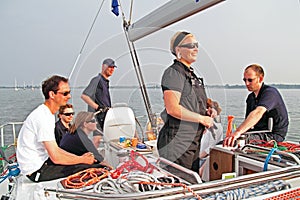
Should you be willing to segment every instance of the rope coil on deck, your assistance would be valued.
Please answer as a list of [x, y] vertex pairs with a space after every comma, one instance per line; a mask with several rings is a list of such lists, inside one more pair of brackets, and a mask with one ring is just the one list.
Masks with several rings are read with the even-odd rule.
[[[102, 180], [98, 183], [95, 184], [94, 189], [94, 193], [110, 194], [114, 194], [135, 193], [139, 193], [149, 191], [162, 190], [167, 188], [178, 187], [183, 187], [183, 192], [187, 191], [192, 193], [194, 197], [200, 200], [202, 198], [198, 195], [190, 188], [186, 185], [178, 182], [175, 178], [171, 177], [162, 177], [156, 178], [154, 175], [147, 173], [135, 171], [130, 171], [127, 175], [113, 179], [110, 177]], [[160, 182], [165, 181], [167, 182]]]
[[64, 184], [65, 188], [73, 189], [74, 188], [81, 188], [92, 185], [107, 177], [109, 175], [109, 171], [103, 168], [91, 168], [84, 170], [69, 176], [65, 179]]
[[[112, 179], [111, 177], [104, 179], [98, 183], [95, 184], [94, 188], [94, 192], [98, 193], [111, 194], [118, 194], [134, 192], [143, 192], [148, 191], [159, 190], [163, 189], [162, 184], [158, 184], [156, 185], [151, 183], [162, 183], [162, 182], [158, 180], [167, 180], [167, 179], [171, 180], [173, 179], [168, 177], [164, 177], [156, 178], [154, 175], [138, 171], [132, 171], [128, 173], [129, 174], [123, 176], [116, 179]], [[167, 186], [171, 188], [171, 185]], [[171, 183], [169, 184], [175, 184], [173, 183], [175, 182]]]

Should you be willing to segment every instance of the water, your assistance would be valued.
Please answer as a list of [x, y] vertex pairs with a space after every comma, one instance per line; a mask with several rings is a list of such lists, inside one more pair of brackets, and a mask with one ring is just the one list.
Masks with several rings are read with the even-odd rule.
[[[12, 89], [0, 89], [0, 125], [9, 122], [17, 122], [24, 121], [27, 115], [35, 108], [44, 101], [43, 96], [40, 89], [31, 90], [29, 89], [16, 91]], [[224, 128], [226, 131], [227, 121], [227, 115], [234, 115], [236, 125], [240, 124], [244, 117], [245, 111], [245, 99], [248, 93], [246, 89], [226, 89], [207, 88], [207, 95], [213, 99], [218, 101], [222, 108], [222, 119]], [[300, 141], [298, 134], [300, 129], [300, 110], [297, 103], [300, 102], [300, 89], [279, 89], [285, 101], [289, 113], [290, 123], [287, 139], [296, 142]], [[125, 103], [132, 108], [136, 116], [147, 116], [140, 90], [136, 88], [134, 89], [129, 89], [111, 88], [111, 96], [113, 104], [118, 103]], [[163, 104], [162, 93], [160, 89], [147, 89], [153, 112], [160, 113], [163, 109]], [[83, 89], [73, 89], [71, 102], [74, 106], [76, 112], [87, 109], [86, 104], [81, 100], [80, 96]], [[144, 127], [146, 121], [141, 120], [141, 123]]]

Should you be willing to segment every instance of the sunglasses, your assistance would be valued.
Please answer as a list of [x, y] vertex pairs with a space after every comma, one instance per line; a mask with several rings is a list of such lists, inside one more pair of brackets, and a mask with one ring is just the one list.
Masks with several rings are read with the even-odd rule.
[[188, 43], [180, 45], [179, 47], [182, 47], [190, 49], [198, 48], [199, 44], [198, 46], [198, 42], [194, 42], [196, 43]]
[[70, 116], [75, 114], [75, 112], [72, 112], [68, 113], [61, 113], [66, 116]]
[[62, 94], [64, 96], [68, 96], [71, 92], [72, 91], [61, 92], [57, 91], [56, 93]]
[[248, 81], [249, 83], [253, 82], [253, 80], [257, 79], [255, 78], [250, 79], [252, 78], [245, 79], [247, 78], [243, 78], [243, 79], [244, 82]]
[[85, 122], [90, 123], [97, 123], [96, 119], [92, 119], [88, 121]]

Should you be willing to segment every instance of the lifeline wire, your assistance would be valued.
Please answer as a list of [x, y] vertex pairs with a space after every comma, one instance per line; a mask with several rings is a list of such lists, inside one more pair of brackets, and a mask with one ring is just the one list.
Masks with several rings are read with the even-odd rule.
[[96, 20], [97, 19], [100, 12], [103, 6], [103, 4], [105, 0], [102, 0], [101, 4], [93, 21], [91, 26], [85, 39], [80, 51], [72, 68], [72, 70], [69, 76], [69, 78], [70, 80], [72, 76], [76, 66], [77, 66], [77, 64], [81, 56], [83, 50], [86, 44], [88, 39], [95, 24]]

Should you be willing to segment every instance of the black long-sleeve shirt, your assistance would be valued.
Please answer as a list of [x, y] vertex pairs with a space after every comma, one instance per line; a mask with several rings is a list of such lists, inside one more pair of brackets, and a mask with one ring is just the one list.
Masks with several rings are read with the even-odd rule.
[[89, 152], [93, 153], [95, 158], [98, 162], [102, 162], [104, 158], [103, 158], [95, 147], [91, 140], [90, 140], [85, 132], [80, 128], [78, 128], [73, 134], [69, 133], [65, 135], [64, 136], [61, 141], [59, 146], [63, 149], [69, 152], [79, 156], [83, 155], [85, 153]]

